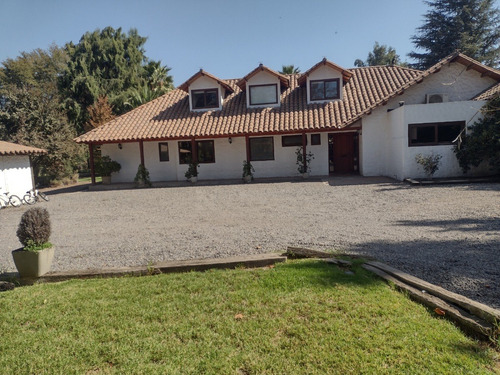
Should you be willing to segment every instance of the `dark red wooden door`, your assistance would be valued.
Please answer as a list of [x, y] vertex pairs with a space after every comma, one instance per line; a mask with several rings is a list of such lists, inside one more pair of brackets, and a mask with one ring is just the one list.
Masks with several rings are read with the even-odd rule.
[[333, 135], [333, 164], [335, 173], [349, 173], [354, 172], [355, 158], [354, 133], [340, 133]]

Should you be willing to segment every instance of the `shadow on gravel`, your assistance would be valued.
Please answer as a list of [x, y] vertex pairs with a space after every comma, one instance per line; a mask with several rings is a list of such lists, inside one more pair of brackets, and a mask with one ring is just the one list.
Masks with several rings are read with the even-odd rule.
[[493, 232], [497, 233], [500, 229], [500, 217], [496, 218], [476, 219], [467, 218], [452, 220], [421, 220], [417, 221], [413, 220], [405, 220], [394, 223], [399, 226], [422, 227], [431, 227], [439, 229], [440, 232], [452, 231], [471, 232]]
[[500, 278], [499, 255], [500, 241], [487, 241], [479, 242], [472, 240], [463, 240], [431, 241], [427, 240], [395, 242], [381, 241], [367, 242], [351, 248], [350, 250], [358, 254], [373, 257], [396, 268], [429, 282], [496, 308], [500, 308]]

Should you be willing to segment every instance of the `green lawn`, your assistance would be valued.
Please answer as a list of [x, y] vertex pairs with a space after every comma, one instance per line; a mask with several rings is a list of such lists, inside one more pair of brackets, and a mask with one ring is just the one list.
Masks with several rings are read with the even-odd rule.
[[[90, 183], [91, 181], [91, 177], [80, 177], [82, 178], [78, 178], [78, 183]], [[102, 177], [100, 176], [96, 176], [96, 183], [102, 182]]]
[[78, 280], [20, 288], [0, 294], [0, 374], [315, 374], [480, 374], [498, 371], [498, 353], [466, 337], [450, 323], [410, 300], [359, 267], [354, 267], [355, 275], [348, 275], [335, 266], [316, 261], [307, 260], [288, 262], [269, 269], [218, 271], [109, 279]]

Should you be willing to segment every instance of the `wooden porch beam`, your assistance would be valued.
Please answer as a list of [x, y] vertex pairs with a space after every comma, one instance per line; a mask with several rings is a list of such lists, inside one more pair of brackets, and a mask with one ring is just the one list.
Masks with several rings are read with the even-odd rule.
[[307, 153], [306, 149], [307, 145], [307, 136], [305, 132], [303, 132], [302, 135], [302, 139], [303, 163], [305, 172], [303, 173], [306, 173], [308, 168], [307, 163], [307, 158], [306, 160]]
[[143, 165], [145, 168], [144, 151], [143, 142], [141, 139], [139, 142], [140, 153], [140, 157], [141, 165]]
[[89, 159], [90, 163], [91, 179], [91, 184], [94, 185], [96, 184], [95, 171], [95, 166], [93, 149], [93, 145], [91, 142], [89, 145], [88, 143], [89, 149]]

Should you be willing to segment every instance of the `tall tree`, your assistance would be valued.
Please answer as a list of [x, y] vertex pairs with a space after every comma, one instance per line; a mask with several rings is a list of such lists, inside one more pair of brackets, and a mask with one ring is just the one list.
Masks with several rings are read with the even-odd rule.
[[368, 66], [391, 65], [407, 65], [406, 63], [402, 63], [399, 56], [394, 48], [386, 45], [381, 45], [377, 42], [375, 42], [372, 52], [369, 52], [368, 56], [365, 62], [360, 59], [355, 59], [354, 65], [358, 67]]
[[[78, 44], [68, 43], [65, 48], [70, 60], [67, 68], [59, 81], [61, 90], [66, 98], [64, 105], [70, 119], [76, 126], [77, 131], [81, 132], [89, 119], [87, 108], [95, 103], [99, 97], [107, 96], [115, 114], [121, 114], [130, 109], [125, 104], [135, 90], [144, 86], [146, 81], [150, 79], [149, 74], [153, 73], [155, 66], [161, 67], [160, 63], [150, 61], [145, 55], [144, 45], [147, 39], [139, 35], [136, 29], [132, 29], [127, 33], [122, 32], [121, 28], [106, 27], [105, 29], [87, 33], [83, 35]], [[162, 78], [166, 82], [169, 78], [168, 74]]]
[[300, 68], [293, 65], [282, 65], [282, 70], [278, 72], [281, 74], [296, 74], [300, 73]]
[[500, 94], [491, 99], [488, 103], [482, 110], [483, 114], [483, 118], [479, 121], [475, 123], [470, 134], [463, 135], [454, 149], [457, 158], [464, 173], [468, 171], [473, 166], [477, 167], [482, 161], [487, 161], [492, 171], [497, 174], [500, 174]]
[[109, 103], [107, 96], [100, 96], [94, 104], [88, 107], [87, 110], [89, 114], [89, 120], [86, 125], [85, 130], [91, 130], [100, 126], [116, 117], [113, 113], [112, 107]]
[[5, 60], [0, 68], [0, 136], [2, 140], [12, 141], [27, 145], [48, 149], [48, 154], [34, 157], [35, 174], [54, 180], [72, 176], [82, 161], [82, 148], [73, 142], [76, 132], [69, 124], [65, 114], [60, 108], [61, 100], [56, 83], [57, 77], [62, 73], [67, 61], [67, 57], [63, 49], [53, 46], [46, 50], [38, 49], [28, 53], [23, 51], [18, 58]]
[[500, 11], [494, 7], [495, 0], [434, 0], [424, 2], [431, 8], [424, 16], [424, 24], [417, 29], [417, 34], [411, 38], [414, 45], [419, 52], [413, 51], [408, 55], [417, 61], [412, 66], [419, 69], [426, 69], [458, 49], [463, 53], [487, 65], [498, 66], [500, 58]]

